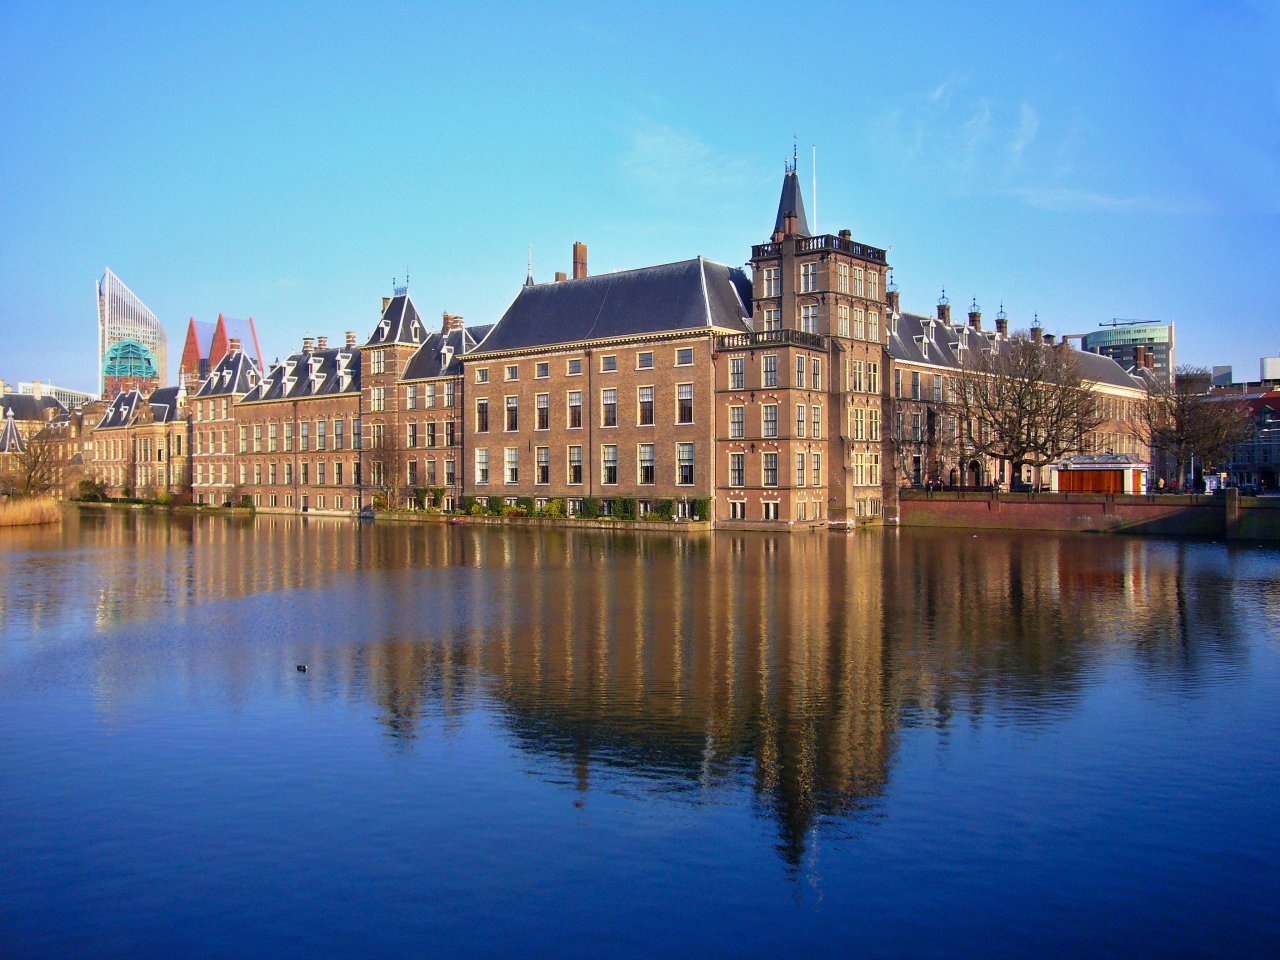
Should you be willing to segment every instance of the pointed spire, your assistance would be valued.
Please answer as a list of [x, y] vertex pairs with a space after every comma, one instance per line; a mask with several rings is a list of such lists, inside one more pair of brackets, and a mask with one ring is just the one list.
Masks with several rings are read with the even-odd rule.
[[[784, 174], [784, 179], [773, 233], [774, 237], [793, 235], [804, 237], [810, 236], [809, 228], [804, 206], [799, 179], [793, 161]], [[794, 216], [794, 221], [789, 230], [787, 220]]]
[[525, 286], [535, 286], [532, 271], [532, 243], [530, 243], [528, 247], [527, 274], [525, 284]]

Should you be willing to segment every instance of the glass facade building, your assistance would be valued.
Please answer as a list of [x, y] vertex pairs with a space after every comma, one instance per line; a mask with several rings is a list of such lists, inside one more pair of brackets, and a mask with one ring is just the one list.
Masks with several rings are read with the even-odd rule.
[[137, 389], [147, 395], [161, 384], [167, 372], [167, 338], [158, 319], [110, 269], [106, 269], [97, 286], [99, 337], [98, 355], [102, 398], [108, 401], [126, 390]]
[[1167, 382], [1171, 381], [1175, 363], [1175, 348], [1174, 325], [1136, 321], [1130, 322], [1120, 321], [1106, 324], [1102, 329], [1085, 334], [1082, 339], [1084, 349], [1110, 357], [1124, 369], [1131, 370], [1139, 366], [1139, 347], [1152, 352], [1152, 368], [1156, 375]]

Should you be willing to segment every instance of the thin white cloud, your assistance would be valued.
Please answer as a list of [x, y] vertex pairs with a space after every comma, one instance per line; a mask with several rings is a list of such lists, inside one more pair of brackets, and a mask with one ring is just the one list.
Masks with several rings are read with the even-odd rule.
[[1208, 214], [1214, 211], [1209, 204], [1196, 201], [1179, 201], [1143, 195], [1120, 196], [1060, 185], [1048, 185], [1013, 188], [1004, 192], [1033, 207], [1058, 212], [1135, 212], [1178, 215]]
[[666, 125], [643, 119], [629, 132], [627, 148], [622, 158], [622, 168], [627, 175], [641, 185], [664, 195], [687, 192], [691, 187], [699, 192], [720, 194], [737, 189], [749, 179], [746, 165], [742, 160], [722, 154], [695, 137]]
[[1034, 108], [1029, 104], [1024, 102], [1021, 106], [1019, 124], [1014, 136], [1009, 145], [1010, 156], [1014, 166], [1021, 166], [1023, 155], [1029, 146], [1034, 142], [1040, 127], [1040, 119]]

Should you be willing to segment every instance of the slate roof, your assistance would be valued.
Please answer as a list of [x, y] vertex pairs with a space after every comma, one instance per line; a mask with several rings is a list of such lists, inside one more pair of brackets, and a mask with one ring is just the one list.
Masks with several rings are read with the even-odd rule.
[[16, 425], [12, 411], [6, 410], [3, 419], [3, 425], [0, 429], [0, 454], [20, 454], [25, 451], [26, 445]]
[[111, 401], [98, 425], [98, 429], [103, 429], [127, 426], [132, 420], [135, 412], [142, 401], [141, 393], [137, 389], [121, 392]]
[[[966, 325], [948, 325], [935, 319], [913, 314], [901, 314], [894, 333], [892, 325], [887, 348], [895, 360], [900, 362], [949, 367], [957, 370], [963, 367], [958, 348], [959, 341], [964, 337], [966, 350], [996, 346], [1003, 342], [990, 331], [975, 331]], [[1091, 352], [1076, 350], [1081, 375], [1088, 381], [1132, 389], [1143, 389], [1143, 382], [1128, 373], [1111, 358]]]
[[182, 420], [182, 407], [179, 401], [179, 386], [157, 388], [148, 399], [156, 423], [167, 423]]
[[751, 285], [742, 270], [697, 257], [686, 261], [578, 279], [523, 286], [510, 307], [479, 344], [476, 353], [506, 351], [563, 343], [717, 327], [749, 332]]
[[22, 421], [45, 421], [47, 417], [46, 411], [54, 409], [54, 416], [65, 414], [67, 410], [57, 399], [51, 396], [36, 397], [30, 394], [15, 394], [0, 395], [0, 416], [6, 417], [11, 410], [15, 419]]
[[219, 396], [242, 396], [250, 391], [262, 376], [253, 358], [243, 350], [236, 352], [228, 352], [204, 381], [194, 396], [200, 398]]
[[787, 213], [794, 211], [796, 215], [796, 233], [800, 236], [810, 236], [799, 180], [795, 170], [789, 169], [785, 175], [776, 218], [775, 222], [774, 233], [784, 232], [784, 220]]
[[447, 376], [460, 375], [462, 370], [461, 359], [463, 354], [472, 352], [495, 325], [490, 324], [452, 330], [444, 336], [438, 331], [432, 333], [407, 363], [402, 380], [413, 380]]
[[274, 365], [240, 401], [255, 402], [289, 399], [301, 399], [357, 393], [360, 388], [360, 355], [357, 349], [338, 348], [307, 353], [297, 353]]
[[421, 343], [427, 338], [426, 327], [416, 308], [407, 294], [399, 294], [391, 299], [365, 346], [372, 346], [393, 343]]

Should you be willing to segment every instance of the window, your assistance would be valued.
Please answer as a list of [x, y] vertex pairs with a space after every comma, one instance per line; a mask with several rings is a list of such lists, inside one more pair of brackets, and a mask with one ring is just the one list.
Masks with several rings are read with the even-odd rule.
[[385, 352], [382, 350], [374, 350], [371, 356], [371, 373], [376, 374], [381, 374], [385, 373]]
[[915, 400], [919, 400], [921, 395], [920, 386], [921, 376], [919, 371], [912, 371], [910, 380], [911, 392], [911, 398]]
[[519, 475], [519, 468], [518, 464], [519, 456], [519, 452], [518, 448], [512, 447], [507, 447], [504, 452], [505, 474], [505, 482], [508, 484], [514, 484], [518, 483]]
[[[293, 466], [291, 462], [284, 462], [283, 481], [285, 485], [293, 485]], [[224, 484], [225, 482], [225, 475], [224, 477]]]
[[335, 461], [334, 466], [334, 483], [340, 486], [343, 482], [343, 463], [340, 461]]
[[877, 453], [870, 453], [868, 459], [868, 483], [872, 485], [878, 485], [881, 483], [880, 462], [880, 455]]
[[654, 444], [640, 444], [638, 450], [638, 483], [642, 485], [653, 485], [656, 481], [655, 448]]
[[417, 447], [418, 439], [418, 424], [410, 422], [406, 426], [406, 446], [411, 449]]
[[637, 369], [652, 369], [654, 366], [654, 354], [650, 351], [646, 351], [637, 353]]
[[802, 438], [806, 435], [806, 407], [802, 404], [797, 404], [795, 408], [796, 414], [795, 436]]
[[775, 501], [773, 502], [767, 502], [763, 504], [763, 519], [768, 520], [777, 520], [779, 517], [779, 503]]
[[820, 486], [822, 482], [821, 463], [822, 458], [820, 453], [811, 453], [811, 463], [812, 467], [811, 474], [811, 481], [814, 486]]
[[879, 300], [879, 275], [877, 271], [870, 269], [867, 273], [867, 296], [872, 299]]
[[677, 424], [688, 424], [693, 422], [693, 383], [677, 384]]
[[763, 406], [762, 421], [762, 431], [761, 435], [764, 437], [778, 437], [778, 406], [775, 404], [767, 404]]
[[[434, 458], [426, 461], [426, 481], [429, 486], [437, 484], [437, 462]], [[339, 464], [339, 469], [342, 464]]]
[[617, 427], [617, 393], [616, 389], [606, 389], [601, 391], [602, 405], [602, 418], [601, 423], [603, 427]]
[[582, 395], [581, 391], [570, 391], [568, 394], [568, 428], [573, 429], [580, 429], [582, 426]]
[[248, 452], [248, 425], [241, 425], [239, 429], [239, 439], [238, 452], [243, 454]]
[[868, 414], [868, 433], [867, 440], [874, 442], [878, 442], [881, 438], [881, 414], [880, 410], [872, 408]]
[[677, 448], [677, 477], [676, 481], [678, 485], [692, 485], [694, 481], [694, 443], [678, 443]]
[[818, 306], [815, 304], [806, 304], [801, 306], [801, 328], [803, 332], [814, 334], [818, 333]]
[[317, 432], [317, 440], [316, 449], [323, 452], [327, 447], [327, 421], [322, 419], [316, 422]]
[[837, 264], [837, 291], [840, 293], [848, 293], [850, 281], [850, 268], [848, 264], [844, 263]]
[[730, 486], [740, 487], [745, 485], [745, 453], [731, 453], [729, 456], [729, 464]]
[[765, 308], [763, 312], [763, 331], [775, 331], [781, 329], [780, 312], [779, 308]]
[[358, 417], [352, 417], [352, 423], [353, 427], [352, 432], [352, 450], [358, 450], [362, 449], [362, 420]]
[[763, 453], [763, 485], [775, 487], [778, 485], [778, 456], [777, 452]]
[[878, 371], [878, 363], [873, 361], [868, 361], [867, 368], [867, 392], [879, 395], [880, 389]]
[[866, 410], [861, 407], [854, 407], [851, 412], [851, 428], [850, 430], [851, 438], [856, 441], [861, 441], [866, 439]]
[[[456, 483], [456, 472], [455, 461], [451, 460], [445, 460], [445, 484], [451, 486]], [[358, 481], [358, 469], [357, 471], [357, 483]]]
[[581, 446], [569, 446], [568, 451], [568, 482], [575, 485], [582, 484], [583, 480], [582, 450]]
[[504, 380], [509, 382], [518, 380], [519, 376], [518, 365], [506, 365], [504, 371]]
[[256, 485], [261, 485], [262, 481], [262, 467], [260, 463], [255, 463], [252, 468], [253, 482]]
[[853, 294], [860, 297], [864, 295], [864, 270], [860, 267], [853, 268]]
[[437, 444], [437, 422], [433, 420], [426, 421], [425, 446], [429, 448], [434, 448]]
[[745, 433], [745, 407], [741, 406], [731, 406], [729, 409], [729, 437], [732, 439], [739, 439], [744, 437]]
[[324, 485], [326, 481], [326, 463], [323, 461], [317, 463], [317, 485]]
[[411, 410], [417, 409], [418, 390], [417, 385], [411, 384], [406, 386], [406, 409]]
[[300, 466], [300, 480], [301, 484], [305, 485], [309, 484], [309, 465], [307, 462], [303, 462]]
[[535, 366], [535, 379], [543, 379], [549, 377], [549, 362], [538, 362]]
[[616, 372], [617, 368], [617, 355], [603, 355], [601, 358], [601, 373]]
[[277, 465], [274, 461], [268, 464], [268, 483], [271, 485], [277, 485]]
[[943, 379], [942, 375], [938, 374], [933, 377], [933, 383], [934, 387], [933, 392], [933, 401], [941, 403], [943, 396]]
[[425, 385], [425, 401], [424, 406], [428, 408], [434, 408], [436, 403], [436, 385], [433, 383]]
[[801, 264], [800, 293], [809, 293], [818, 291], [818, 266], [816, 262], [810, 262]]
[[549, 394], [544, 393], [536, 395], [535, 402], [535, 414], [536, 418], [535, 425], [536, 430], [549, 430], [549, 413], [550, 399]]
[[309, 448], [310, 424], [307, 420], [300, 423], [300, 440], [299, 449], [306, 452]]
[[767, 388], [770, 387], [776, 387], [778, 383], [777, 358], [776, 354], [767, 354], [762, 357], [762, 386]]
[[518, 397], [514, 396], [507, 396], [505, 399], [505, 431], [510, 432], [518, 431]]
[[777, 267], [764, 268], [763, 275], [763, 296], [768, 297], [776, 297], [780, 295], [779, 270]]
[[676, 350], [675, 355], [675, 364], [678, 366], [687, 366], [693, 364], [693, 352], [692, 348], [681, 348]]
[[489, 400], [486, 398], [478, 398], [476, 401], [476, 431], [479, 433], [484, 433], [489, 431]]
[[745, 359], [742, 357], [732, 357], [729, 362], [730, 366], [730, 379], [729, 388], [735, 390], [740, 390], [745, 389]]
[[535, 483], [543, 485], [550, 484], [550, 447], [537, 447], [535, 452], [536, 466], [536, 470]]
[[795, 482], [795, 486], [805, 486], [806, 466], [806, 455], [798, 452], [795, 456], [795, 473], [796, 477]]
[[382, 412], [385, 408], [385, 388], [381, 387], [372, 387], [370, 393], [370, 409], [374, 412]]
[[489, 481], [489, 463], [488, 450], [485, 448], [477, 448], [475, 451], [475, 461], [476, 483], [479, 485], [487, 485]]
[[821, 362], [818, 358], [811, 359], [811, 388], [814, 390], [821, 390]]
[[444, 384], [444, 389], [443, 406], [450, 408], [454, 407], [455, 401], [456, 383], [453, 381], [449, 381]]
[[805, 387], [806, 373], [806, 362], [804, 356], [796, 356], [794, 386], [801, 388]]
[[489, 372], [488, 368], [476, 368], [475, 382], [479, 384], [489, 383]]
[[617, 446], [613, 444], [606, 444], [601, 446], [601, 465], [602, 469], [601, 482], [605, 485], [617, 485]]
[[650, 386], [638, 388], [638, 425], [645, 426], [654, 425], [654, 387]]
[[846, 304], [840, 304], [838, 307], [838, 316], [837, 331], [839, 337], [850, 337], [850, 307]]
[[867, 339], [877, 343], [880, 342], [880, 336], [879, 315], [875, 312], [871, 312], [868, 316], [868, 320]]
[[582, 360], [578, 358], [567, 360], [567, 375], [581, 375], [582, 371]]

